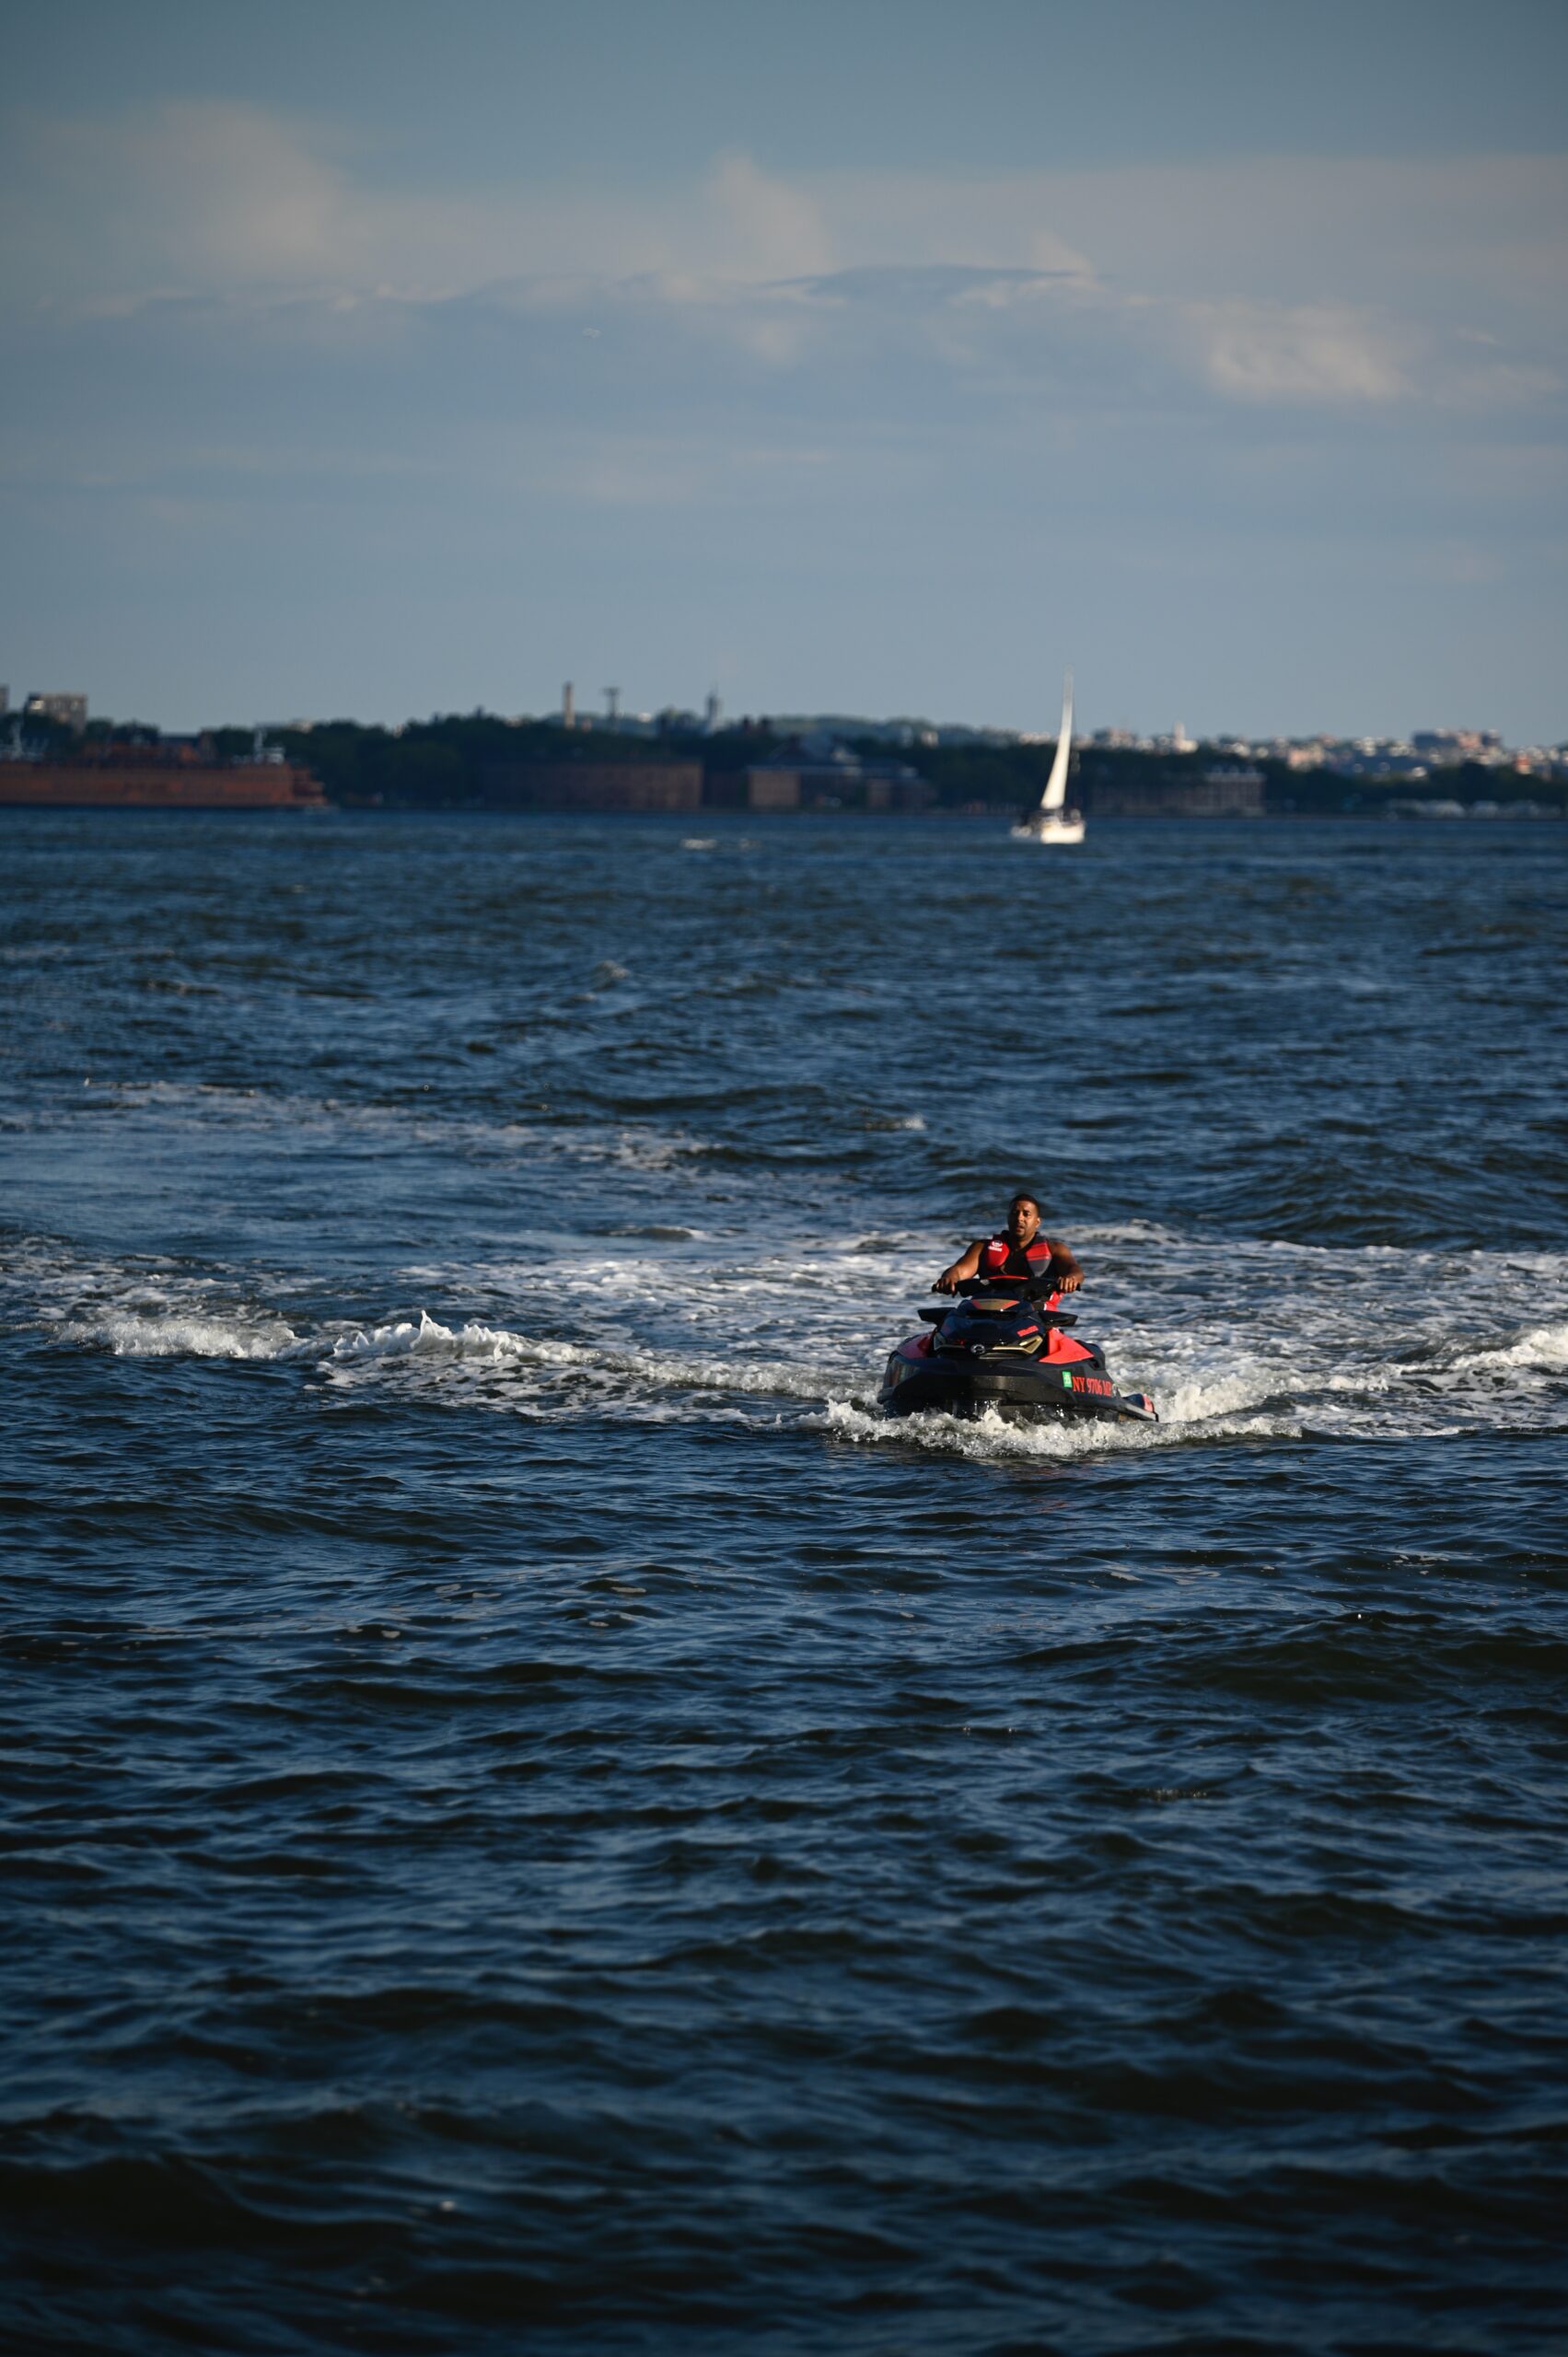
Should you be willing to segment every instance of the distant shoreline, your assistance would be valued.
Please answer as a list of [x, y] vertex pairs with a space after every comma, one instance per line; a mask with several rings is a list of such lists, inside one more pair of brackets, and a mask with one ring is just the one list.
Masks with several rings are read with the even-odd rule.
[[[955, 742], [825, 731], [789, 734], [783, 723], [745, 722], [710, 733], [682, 725], [639, 736], [475, 713], [410, 723], [396, 730], [342, 720], [255, 731], [220, 726], [189, 738], [91, 720], [82, 728], [20, 716], [12, 758], [0, 761], [0, 805], [41, 802], [84, 804], [229, 805], [277, 798], [349, 807], [422, 807], [678, 815], [698, 824], [718, 815], [963, 815], [1016, 821], [1040, 804], [1057, 749], [1051, 739]], [[1568, 751], [1516, 756], [1497, 746], [1477, 746], [1452, 759], [1446, 749], [1349, 747], [1315, 760], [1299, 751], [1249, 753], [1224, 743], [1132, 746], [1075, 743], [1066, 797], [1094, 825], [1125, 819], [1484, 815], [1568, 815]], [[34, 798], [29, 773], [50, 784]]]
[[[288, 821], [342, 816], [391, 820], [441, 819], [593, 822], [611, 828], [628, 822], [703, 827], [790, 829], [803, 822], [863, 823], [873, 830], [897, 821], [1013, 825], [1020, 815], [1016, 805], [874, 811], [819, 805], [785, 811], [700, 807], [684, 810], [509, 806], [478, 800], [424, 803], [326, 798], [303, 804], [28, 800], [0, 799], [0, 825], [6, 817], [57, 817], [104, 816], [160, 819], [264, 819]], [[1094, 831], [1158, 827], [1163, 829], [1370, 823], [1430, 831], [1459, 827], [1508, 827], [1562, 823], [1568, 809], [1539, 805], [1530, 807], [1503, 805], [1481, 812], [1468, 808], [1427, 812], [1382, 808], [1185, 812], [1175, 810], [1089, 814]]]

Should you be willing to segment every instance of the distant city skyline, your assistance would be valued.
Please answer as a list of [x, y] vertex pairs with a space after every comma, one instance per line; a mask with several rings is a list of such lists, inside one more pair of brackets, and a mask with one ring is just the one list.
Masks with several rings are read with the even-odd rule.
[[1518, 746], [1568, 738], [1565, 576], [1568, 14], [1513, 0], [1480, 15], [1449, 0], [1327, 0], [1290, 19], [1241, 0], [1107, 0], [1092, 13], [1036, 0], [980, 0], [958, 19], [929, 0], [803, 1], [775, 20], [699, 0], [586, 0], [568, 18], [527, 1], [278, 3], [264, 19], [191, 0], [64, 0], [13, 29], [0, 112], [0, 523], [10, 560], [0, 600], [0, 668], [14, 693], [88, 688], [96, 709], [179, 728], [296, 713], [392, 722], [437, 710], [550, 711], [568, 676], [590, 706], [616, 680], [630, 710], [716, 691], [730, 712], [919, 712], [1049, 735], [1069, 664], [1085, 726], [1247, 737], [1490, 727]]
[[[1374, 769], [1438, 767], [1463, 761], [1561, 776], [1568, 772], [1568, 740], [1514, 743], [1494, 728], [1429, 726], [1377, 735], [1321, 728], [1306, 732], [1240, 732], [1223, 728], [1195, 736], [1179, 721], [1167, 730], [1144, 731], [1114, 724], [1074, 727], [1074, 744], [1149, 752], [1213, 752], [1283, 761], [1293, 768]], [[879, 737], [890, 744], [1051, 744], [1055, 732], [1015, 729], [980, 719], [945, 720], [917, 714], [772, 713], [725, 714], [717, 694], [710, 692], [702, 708], [666, 703], [656, 711], [623, 710], [618, 690], [605, 690], [606, 710], [598, 713], [578, 704], [574, 683], [566, 682], [555, 711], [504, 713], [482, 705], [448, 717], [494, 719], [510, 727], [553, 724], [583, 733], [643, 737], [714, 735], [759, 727], [776, 737], [842, 741]], [[41, 715], [80, 732], [91, 723], [127, 730], [159, 725], [149, 718], [94, 712], [89, 695], [77, 691], [30, 691], [13, 707], [7, 687], [0, 683], [0, 722], [9, 719], [22, 730], [20, 738], [0, 739], [0, 755], [25, 748], [27, 718]], [[207, 727], [254, 726], [259, 745], [268, 734], [310, 732], [343, 723], [389, 728], [393, 735], [427, 726], [443, 716], [435, 713], [391, 724], [339, 714], [209, 722]]]

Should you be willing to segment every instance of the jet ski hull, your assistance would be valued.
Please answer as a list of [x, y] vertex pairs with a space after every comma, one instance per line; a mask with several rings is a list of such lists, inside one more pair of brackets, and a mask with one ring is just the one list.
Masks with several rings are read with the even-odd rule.
[[1013, 1422], [1157, 1422], [1155, 1405], [1145, 1393], [1119, 1393], [1109, 1373], [1102, 1348], [1068, 1333], [1075, 1319], [1057, 1308], [1057, 1296], [1041, 1287], [987, 1279], [963, 1281], [955, 1305], [921, 1312], [932, 1330], [906, 1337], [895, 1346], [887, 1362], [877, 1399], [885, 1413], [900, 1416], [928, 1412], [971, 1419], [993, 1414]]
[[[991, 1413], [1008, 1422], [1153, 1422], [1158, 1419], [1146, 1394], [1121, 1395], [1098, 1367], [989, 1367], [971, 1359], [967, 1364], [924, 1354], [906, 1357], [903, 1345], [890, 1355], [878, 1395], [883, 1411], [896, 1416], [939, 1412], [970, 1421]], [[910, 1339], [918, 1345], [926, 1340], [923, 1336]]]

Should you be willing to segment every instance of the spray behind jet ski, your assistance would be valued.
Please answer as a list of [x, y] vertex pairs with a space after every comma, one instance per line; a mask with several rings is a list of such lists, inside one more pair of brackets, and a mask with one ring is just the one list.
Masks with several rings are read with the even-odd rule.
[[938, 1412], [971, 1419], [990, 1412], [1014, 1422], [1081, 1421], [1156, 1422], [1156, 1411], [1147, 1393], [1119, 1393], [1109, 1373], [1102, 1347], [1071, 1334], [1077, 1318], [1057, 1308], [1058, 1295], [1045, 1282], [992, 1276], [962, 1280], [954, 1286], [956, 1300], [921, 1309], [925, 1329], [897, 1343], [889, 1358], [878, 1395], [879, 1405], [890, 1415]]

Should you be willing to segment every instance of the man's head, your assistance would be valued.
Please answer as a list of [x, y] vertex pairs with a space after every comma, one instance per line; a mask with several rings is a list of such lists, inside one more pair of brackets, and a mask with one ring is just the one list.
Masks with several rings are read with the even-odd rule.
[[1040, 1229], [1041, 1215], [1040, 1203], [1033, 1194], [1026, 1190], [1020, 1190], [1012, 1197], [1008, 1204], [1007, 1233], [1015, 1244], [1028, 1245]]

